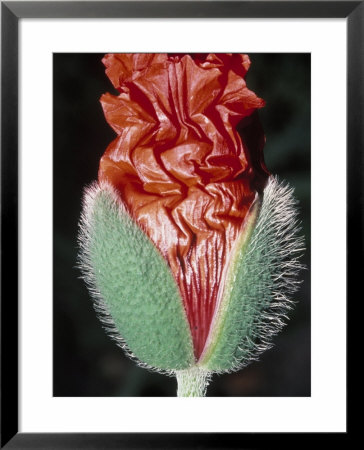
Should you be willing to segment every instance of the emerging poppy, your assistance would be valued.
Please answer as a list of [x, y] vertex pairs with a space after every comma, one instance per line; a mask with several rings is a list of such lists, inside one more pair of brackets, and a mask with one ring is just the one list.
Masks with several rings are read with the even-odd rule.
[[245, 77], [250, 65], [249, 56], [239, 54], [108, 54], [103, 59], [107, 74], [120, 95], [104, 94], [101, 99], [106, 119], [118, 135], [101, 158], [97, 183], [86, 189], [80, 235], [82, 268], [95, 300], [95, 307], [111, 334], [128, 352], [145, 366], [176, 375], [179, 383], [178, 395], [204, 395], [211, 373], [237, 370], [270, 345], [270, 337], [281, 328], [289, 302], [286, 296], [296, 289], [302, 239], [298, 237], [295, 203], [291, 190], [269, 175], [263, 160], [264, 135], [256, 111], [265, 103], [246, 87]]

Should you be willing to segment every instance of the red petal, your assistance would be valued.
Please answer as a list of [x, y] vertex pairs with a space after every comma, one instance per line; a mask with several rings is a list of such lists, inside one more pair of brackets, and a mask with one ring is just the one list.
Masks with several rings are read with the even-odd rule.
[[[100, 162], [99, 179], [108, 181], [117, 189], [131, 214], [167, 260], [179, 287], [189, 321], [197, 360], [201, 354], [208, 334], [218, 295], [224, 268], [235, 240], [242, 229], [244, 220], [258, 190], [263, 187], [268, 175], [263, 159], [264, 136], [257, 117], [253, 112], [264, 105], [264, 101], [247, 89], [244, 77], [251, 63], [247, 55], [225, 54], [168, 55], [164, 54], [111, 54], [103, 58], [110, 80], [121, 93], [117, 98], [105, 93], [101, 100], [107, 120], [119, 136], [110, 144]], [[240, 134], [235, 128], [239, 122]]]

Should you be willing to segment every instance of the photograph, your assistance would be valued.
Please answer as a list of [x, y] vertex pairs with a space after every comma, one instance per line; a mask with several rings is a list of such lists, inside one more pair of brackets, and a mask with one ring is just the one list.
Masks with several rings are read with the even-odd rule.
[[239, 53], [181, 53], [108, 53], [53, 53], [53, 397], [311, 397], [311, 216], [311, 53], [248, 53]]

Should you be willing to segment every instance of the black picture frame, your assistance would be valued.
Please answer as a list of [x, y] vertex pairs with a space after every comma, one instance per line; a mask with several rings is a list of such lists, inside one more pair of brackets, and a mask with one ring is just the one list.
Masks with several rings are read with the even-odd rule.
[[[363, 267], [361, 254], [362, 250], [363, 173], [364, 113], [364, 1], [223, 1], [165, 2], [161, 1], [89, 2], [17, 2], [1, 2], [1, 93], [1, 281], [1, 448], [17, 449], [34, 448], [40, 449], [155, 448], [235, 448], [261, 447], [264, 442], [281, 442], [282, 434], [226, 433], [140, 433], [136, 434], [124, 433], [75, 433], [54, 434], [50, 433], [18, 433], [18, 427], [18, 284], [18, 181], [18, 22], [23, 18], [237, 18], [347, 18], [347, 187], [347, 273], [348, 299], [355, 290], [355, 284]], [[284, 436], [293, 444], [299, 436], [295, 434]], [[339, 433], [335, 438], [340, 440], [347, 437], [349, 433]], [[310, 437], [306, 434], [299, 438], [303, 442]], [[318, 434], [314, 442], [318, 444]]]

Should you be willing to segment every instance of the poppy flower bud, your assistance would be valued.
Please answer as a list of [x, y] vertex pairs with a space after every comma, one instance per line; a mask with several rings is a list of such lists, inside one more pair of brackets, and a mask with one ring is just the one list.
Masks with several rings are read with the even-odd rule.
[[270, 345], [271, 338], [283, 325], [283, 320], [290, 303], [289, 296], [298, 286], [297, 274], [302, 241], [298, 234], [296, 204], [291, 189], [269, 174], [263, 159], [264, 135], [256, 112], [265, 102], [246, 87], [245, 76], [251, 63], [247, 55], [233, 54], [108, 54], [103, 59], [107, 74], [120, 95], [105, 94], [100, 98], [106, 119], [117, 135], [101, 158], [97, 182], [86, 189], [80, 228], [81, 268], [95, 302], [95, 308], [107, 331], [141, 366], [177, 376], [179, 396], [204, 396], [211, 374], [234, 371], [244, 366]]

